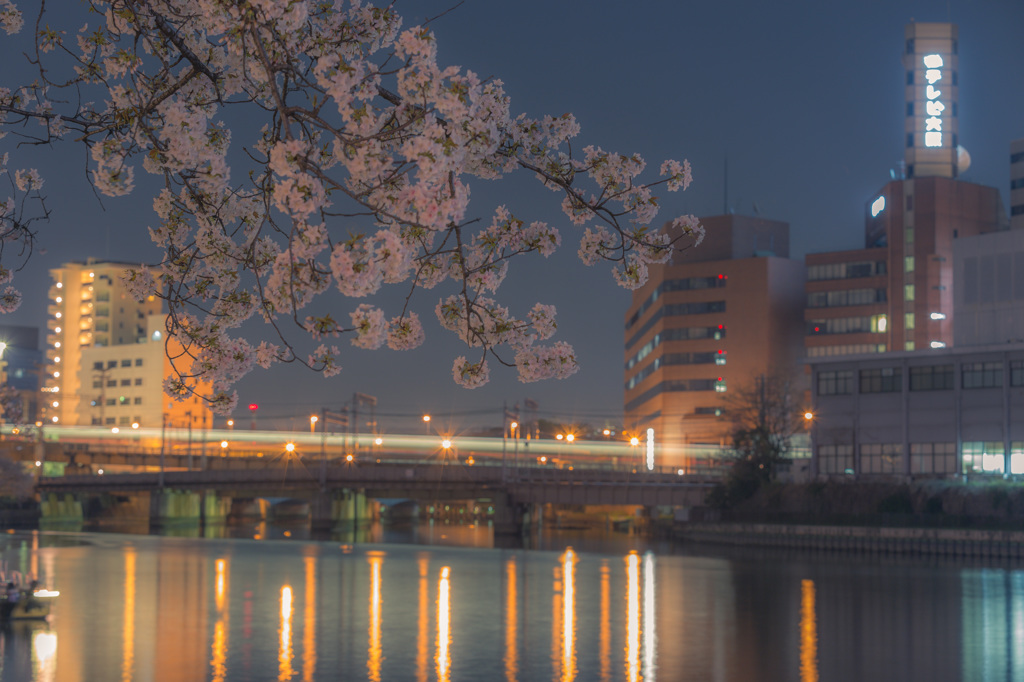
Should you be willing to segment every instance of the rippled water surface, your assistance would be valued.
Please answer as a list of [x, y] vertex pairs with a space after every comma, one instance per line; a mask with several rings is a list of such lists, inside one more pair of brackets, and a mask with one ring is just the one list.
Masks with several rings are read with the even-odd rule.
[[[819, 554], [760, 551], [725, 553], [638, 545], [632, 539], [578, 537], [569, 548], [525, 550], [414, 544], [208, 539], [124, 535], [23, 533], [0, 535], [0, 557], [8, 571], [32, 572], [61, 593], [47, 622], [6, 624], [0, 630], [0, 681], [213, 680], [423, 680], [631, 680], [1024, 680], [1024, 573], [1016, 568]], [[416, 536], [413, 540], [473, 544], [490, 542], [487, 530], [454, 528]]]

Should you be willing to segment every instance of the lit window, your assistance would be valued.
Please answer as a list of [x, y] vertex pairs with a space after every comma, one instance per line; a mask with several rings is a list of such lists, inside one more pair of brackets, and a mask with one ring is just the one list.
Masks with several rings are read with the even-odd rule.
[[942, 147], [942, 132], [925, 132], [925, 147]]
[[871, 216], [875, 217], [884, 210], [885, 206], [885, 196], [880, 196], [872, 202], [871, 207]]
[[942, 320], [946, 319], [946, 315], [944, 313], [938, 312], [934, 312], [930, 314], [930, 319], [935, 320]]
[[936, 69], [943, 66], [943, 60], [941, 55], [937, 54], [930, 54], [923, 57], [923, 62], [926, 68], [931, 69]]

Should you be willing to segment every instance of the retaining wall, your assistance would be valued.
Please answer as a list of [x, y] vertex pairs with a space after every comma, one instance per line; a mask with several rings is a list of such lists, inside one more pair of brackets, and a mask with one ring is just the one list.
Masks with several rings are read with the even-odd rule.
[[1024, 531], [922, 528], [899, 528], [848, 526], [794, 525], [741, 523], [701, 523], [678, 526], [675, 532], [677, 538], [690, 541], [737, 545], [749, 545], [887, 553], [997, 558], [1024, 558]]

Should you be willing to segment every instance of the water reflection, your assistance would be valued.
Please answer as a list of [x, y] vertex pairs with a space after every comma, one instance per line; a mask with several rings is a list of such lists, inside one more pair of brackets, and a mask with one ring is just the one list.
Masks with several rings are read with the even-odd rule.
[[800, 682], [818, 682], [817, 644], [817, 622], [815, 610], [815, 586], [812, 580], [804, 579], [801, 583], [800, 651]]
[[437, 637], [436, 660], [436, 669], [439, 682], [449, 682], [450, 664], [449, 654], [450, 634], [449, 576], [450, 568], [446, 566], [441, 569], [438, 592]]
[[427, 554], [420, 554], [417, 559], [419, 577], [418, 598], [418, 619], [417, 648], [416, 665], [418, 682], [427, 682], [428, 670], [428, 641], [430, 624], [429, 619], [429, 587], [428, 582], [429, 560]]
[[600, 678], [602, 682], [606, 682], [610, 679], [611, 671], [611, 659], [610, 598], [610, 569], [606, 562], [602, 562], [600, 570], [599, 653], [599, 662]]
[[281, 590], [281, 599], [279, 637], [279, 652], [278, 657], [279, 667], [278, 682], [286, 682], [294, 676], [295, 672], [292, 666], [293, 653], [292, 646], [292, 617], [293, 613], [292, 598], [292, 588], [286, 584]]
[[517, 568], [515, 560], [510, 558], [505, 564], [506, 572], [505, 590], [506, 594], [505, 603], [505, 674], [507, 682], [518, 682], [518, 637], [517, 633], [518, 621], [517, 606], [518, 602], [517, 583]]
[[382, 649], [381, 636], [382, 621], [381, 610], [381, 566], [383, 559], [383, 553], [377, 552], [370, 552], [368, 556], [371, 571], [370, 578], [369, 621], [367, 669], [369, 678], [372, 682], [380, 682], [381, 678]]
[[127, 547], [125, 554], [125, 581], [123, 641], [122, 682], [131, 682], [134, 676], [135, 603], [136, 585], [136, 554], [133, 547]]
[[846, 557], [815, 557], [813, 561], [788, 561], [772, 557], [754, 561], [656, 555], [645, 551], [600, 556], [568, 549], [559, 553], [386, 546], [386, 551], [353, 546], [113, 537], [60, 547], [0, 536], [0, 560], [20, 567], [38, 565], [62, 591], [50, 623], [0, 625], [0, 682], [171, 679], [225, 681], [239, 679], [316, 680], [503, 680], [507, 682], [664, 679], [743, 681], [906, 679], [1024, 680], [1024, 570], [855, 562]]
[[227, 565], [225, 559], [218, 559], [215, 563], [215, 607], [217, 618], [214, 627], [213, 640], [211, 646], [211, 677], [213, 682], [225, 682], [227, 673], [228, 637], [228, 623], [229, 613], [227, 609]]
[[316, 618], [317, 614], [316, 607], [317, 600], [316, 583], [316, 558], [312, 556], [306, 556], [304, 560], [305, 568], [305, 599], [303, 615], [303, 682], [313, 682], [315, 673], [317, 660], [316, 643]]
[[626, 618], [626, 652], [625, 661], [626, 679], [630, 682], [638, 682], [642, 680], [639, 668], [640, 622], [639, 582], [639, 557], [635, 552], [631, 552], [626, 558], [626, 574], [627, 580], [626, 597], [627, 601]]
[[33, 679], [39, 682], [52, 682], [56, 677], [56, 665], [57, 637], [56, 633], [48, 631], [37, 631], [32, 638]]
[[644, 585], [643, 590], [644, 602], [643, 613], [644, 617], [643, 636], [643, 646], [644, 652], [643, 671], [648, 681], [653, 682], [655, 678], [656, 633], [655, 624], [655, 584], [654, 567], [655, 559], [653, 554], [649, 551], [644, 554]]
[[571, 682], [576, 678], [575, 621], [575, 565], [576, 557], [572, 549], [568, 548], [562, 556], [561, 567], [563, 578], [562, 646], [562, 673], [561, 678], [563, 682]]

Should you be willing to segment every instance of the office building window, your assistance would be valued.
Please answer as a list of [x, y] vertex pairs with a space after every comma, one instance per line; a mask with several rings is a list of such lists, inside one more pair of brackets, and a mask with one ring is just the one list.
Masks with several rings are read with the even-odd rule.
[[911, 302], [915, 300], [915, 285], [911, 284], [905, 284], [904, 287], [904, 301]]
[[964, 474], [977, 473], [1002, 474], [1004, 470], [1004, 447], [1002, 442], [985, 442], [975, 441], [973, 442], [963, 442], [961, 452], [961, 456]]
[[909, 273], [914, 272], [915, 266], [915, 259], [913, 255], [909, 256], [904, 256], [904, 272]]
[[122, 359], [120, 363], [121, 368], [122, 367], [130, 367], [132, 363], [133, 362], [129, 359]]
[[904, 318], [904, 326], [905, 330], [913, 330], [915, 327], [915, 313], [905, 313]]
[[901, 380], [902, 376], [899, 368], [878, 368], [874, 369], [866, 369], [860, 371], [860, 393], [874, 393], [897, 392], [902, 390]]
[[956, 450], [955, 443], [911, 443], [910, 448], [911, 462], [911, 474], [951, 474], [956, 473]]
[[818, 447], [818, 471], [822, 474], [854, 474], [853, 446], [849, 444], [842, 445], [823, 445]]
[[1024, 361], [1020, 360], [1010, 361], [1010, 385], [1016, 387], [1024, 386]]
[[134, 381], [134, 385], [138, 386], [142, 385], [143, 381], [142, 378], [136, 378]]
[[954, 365], [950, 365], [918, 366], [909, 367], [910, 391], [950, 390], [954, 389]]
[[141, 358], [136, 358], [134, 362], [135, 366], [142, 366], [143, 364], [143, 359]]
[[137, 405], [141, 405], [142, 403], [142, 397], [135, 397], [133, 400], [133, 404]]
[[830, 395], [845, 395], [852, 394], [854, 383], [852, 370], [840, 370], [838, 371], [826, 371], [818, 373], [817, 384], [817, 395], [821, 396]]
[[107, 387], [116, 387], [117, 385], [117, 380], [115, 379], [108, 379], [106, 383]]
[[902, 444], [896, 443], [886, 444], [861, 444], [860, 449], [860, 472], [864, 474], [894, 474], [902, 472]]
[[1001, 387], [1003, 383], [1003, 368], [1001, 362], [986, 362], [984, 363], [965, 363], [962, 367], [962, 388], [967, 389]]
[[130, 386], [131, 384], [131, 379], [121, 379], [120, 381], [120, 385], [123, 386]]

